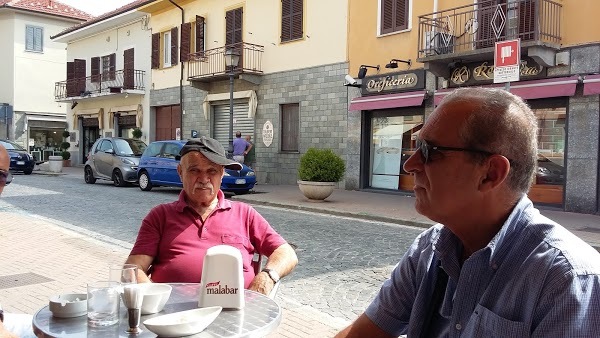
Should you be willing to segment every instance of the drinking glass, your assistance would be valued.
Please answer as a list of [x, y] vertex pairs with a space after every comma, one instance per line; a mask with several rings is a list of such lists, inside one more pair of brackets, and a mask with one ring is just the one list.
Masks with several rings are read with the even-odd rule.
[[136, 264], [125, 264], [123, 265], [116, 265], [110, 266], [109, 271], [109, 281], [114, 281], [120, 283], [121, 285], [132, 284], [137, 284], [137, 273], [138, 269]]
[[113, 281], [99, 281], [87, 284], [87, 310], [88, 324], [91, 326], [109, 326], [117, 323], [119, 319], [120, 296], [118, 288], [119, 284]]

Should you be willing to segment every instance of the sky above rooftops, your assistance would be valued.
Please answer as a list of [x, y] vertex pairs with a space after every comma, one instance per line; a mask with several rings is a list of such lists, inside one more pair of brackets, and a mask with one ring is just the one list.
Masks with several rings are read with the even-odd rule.
[[73, 7], [95, 16], [99, 16], [100, 15], [118, 8], [135, 1], [136, 0], [56, 0], [62, 3]]

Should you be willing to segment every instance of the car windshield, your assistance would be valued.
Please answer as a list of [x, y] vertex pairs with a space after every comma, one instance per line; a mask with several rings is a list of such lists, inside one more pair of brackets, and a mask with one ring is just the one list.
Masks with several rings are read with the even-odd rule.
[[21, 151], [26, 150], [23, 147], [18, 144], [11, 142], [12, 141], [2, 140], [4, 141], [0, 141], [0, 145], [1, 144], [8, 150], [19, 150]]
[[134, 139], [115, 139], [114, 141], [116, 149], [116, 154], [122, 156], [141, 156], [146, 148], [146, 144], [142, 141]]

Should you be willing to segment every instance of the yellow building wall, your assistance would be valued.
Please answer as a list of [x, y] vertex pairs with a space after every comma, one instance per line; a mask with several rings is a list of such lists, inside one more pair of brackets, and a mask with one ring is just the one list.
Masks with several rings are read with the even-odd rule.
[[592, 42], [600, 42], [600, 25], [598, 16], [600, 13], [600, 1], [596, 0], [577, 0], [561, 1], [557, 1], [563, 5], [563, 17], [561, 21], [562, 35], [562, 43], [563, 47], [584, 44]]
[[[348, 5], [348, 0], [304, 0], [304, 39], [284, 43], [280, 43], [281, 25], [281, 0], [270, 0], [242, 2], [236, 0], [198, 0], [179, 3], [185, 10], [185, 22], [194, 22], [196, 15], [204, 16], [206, 24], [205, 37], [205, 49], [221, 47], [225, 45], [225, 12], [243, 6], [243, 42], [265, 46], [262, 58], [262, 69], [265, 74], [347, 61]], [[150, 25], [153, 33], [166, 31], [181, 24], [181, 11], [166, 0], [156, 5], [146, 7], [141, 10], [151, 13]], [[180, 64], [165, 69], [153, 70], [152, 76], [155, 89], [169, 88], [179, 85]], [[184, 85], [188, 85], [187, 76], [187, 62], [185, 62]]]

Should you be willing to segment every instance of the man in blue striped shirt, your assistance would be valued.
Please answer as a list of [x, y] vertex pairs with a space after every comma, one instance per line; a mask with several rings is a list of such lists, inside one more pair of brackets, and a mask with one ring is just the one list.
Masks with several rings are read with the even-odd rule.
[[500, 89], [467, 88], [456, 90], [445, 98], [428, 119], [419, 134], [417, 145], [418, 151], [405, 162], [404, 169], [415, 176], [416, 211], [439, 223], [418, 236], [391, 274], [372, 303], [358, 319], [335, 337], [396, 337], [403, 334], [414, 337], [600, 337], [600, 253], [558, 224], [541, 215], [526, 195], [532, 183], [537, 163], [537, 120], [530, 108], [518, 97]]

